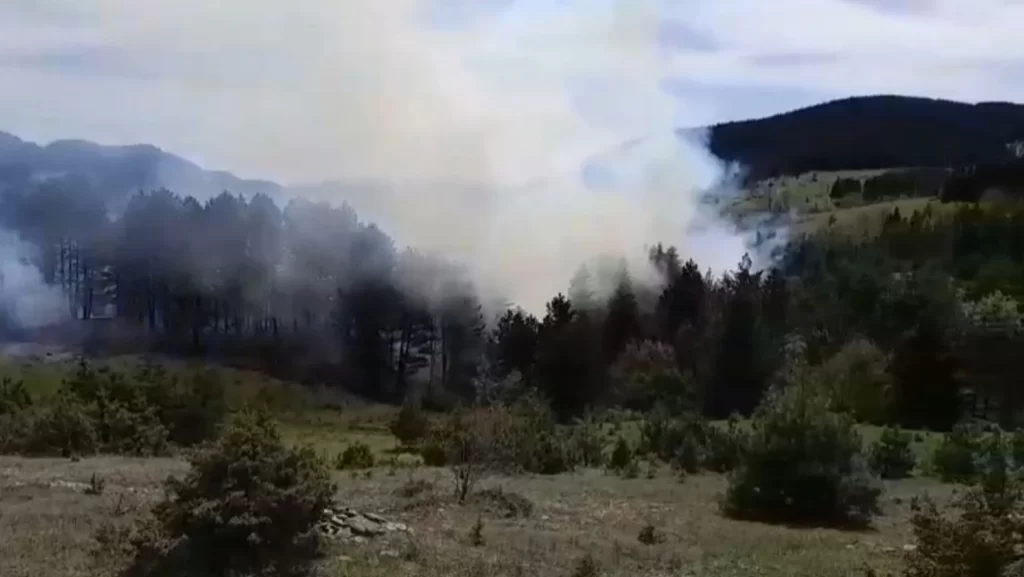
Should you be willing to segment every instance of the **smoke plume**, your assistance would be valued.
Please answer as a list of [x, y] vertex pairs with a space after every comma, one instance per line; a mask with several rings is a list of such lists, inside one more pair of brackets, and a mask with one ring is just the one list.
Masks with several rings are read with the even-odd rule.
[[720, 183], [725, 171], [700, 142], [681, 138], [674, 129], [680, 116], [680, 103], [663, 90], [668, 54], [658, 38], [666, 18], [656, 0], [585, 3], [520, 2], [501, 10], [450, 18], [445, 27], [424, 23], [427, 2], [348, 3], [318, 77], [324, 80], [320, 110], [329, 111], [314, 140], [334, 151], [340, 176], [376, 185], [374, 192], [353, 200], [362, 215], [378, 222], [400, 242], [465, 263], [484, 294], [500, 294], [533, 311], [542, 310], [546, 299], [567, 288], [569, 277], [581, 264], [600, 256], [624, 257], [634, 277], [647, 275], [646, 248], [657, 241], [678, 245], [683, 253], [719, 270], [737, 263], [743, 251], [743, 241], [698, 207], [700, 193]]
[[37, 265], [32, 262], [33, 246], [23, 242], [14, 234], [0, 229], [0, 328], [5, 330], [14, 329], [36, 328], [53, 324], [68, 318], [67, 304], [58, 287], [46, 284]]
[[[698, 208], [701, 192], [720, 183], [725, 172], [701, 142], [679, 136], [673, 128], [702, 117], [662, 88], [670, 75], [671, 49], [662, 39], [673, 17], [665, 0], [299, 0], [284, 3], [270, 0], [184, 0], [156, 5], [122, 0], [98, 0], [76, 5], [76, 40], [117, 46], [110, 64], [126, 70], [121, 93], [133, 95], [125, 114], [150, 105], [152, 119], [173, 118], [172, 146], [184, 146], [206, 165], [215, 163], [242, 173], [309, 182], [334, 179], [343, 185], [326, 200], [350, 201], [364, 219], [377, 222], [399, 243], [461, 263], [485, 296], [500, 295], [535, 312], [555, 293], [566, 290], [572, 273], [594, 257], [624, 258], [635, 277], [647, 275], [646, 248], [654, 242], [673, 244], [704, 267], [723, 269], [737, 263], [744, 243], [729, 227]], [[184, 114], [179, 103], [188, 101], [193, 109]]]

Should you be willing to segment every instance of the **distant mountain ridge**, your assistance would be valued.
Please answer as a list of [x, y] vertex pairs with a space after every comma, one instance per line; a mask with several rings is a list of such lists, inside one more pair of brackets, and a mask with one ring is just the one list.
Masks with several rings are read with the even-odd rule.
[[[973, 164], [1000, 162], [1024, 151], [1024, 105], [996, 102], [973, 104], [925, 98], [894, 96], [850, 97], [759, 119], [723, 123], [709, 127], [709, 150], [724, 161], [740, 163], [752, 179], [811, 171], [908, 167], [960, 167]], [[297, 194], [322, 198], [373, 201], [387, 189], [373, 183], [324, 182], [287, 187], [276, 182], [241, 178], [228, 172], [207, 170], [192, 162], [151, 145], [107, 146], [83, 140], [60, 140], [41, 146], [0, 131], [0, 192], [55, 179], [69, 179], [105, 200], [115, 203], [138, 191], [162, 188], [204, 199], [226, 191], [250, 197], [260, 193], [280, 201]], [[680, 136], [695, 130], [680, 129]]]
[[815, 171], [916, 167], [956, 168], [975, 164], [998, 163], [1014, 157], [1013, 143], [1024, 141], [1024, 105], [1002, 102], [965, 103], [945, 100], [898, 96], [870, 96], [846, 98], [759, 119], [724, 123], [710, 127], [709, 144], [712, 153], [724, 160], [739, 163], [748, 169], [753, 179]]
[[57, 179], [69, 179], [96, 192], [107, 199], [123, 198], [137, 191], [163, 188], [200, 197], [211, 197], [225, 190], [249, 196], [261, 193], [277, 197], [282, 191], [282, 186], [274, 182], [240, 178], [228, 172], [207, 170], [192, 162], [151, 145], [144, 144], [120, 146], [103, 145], [84, 140], [59, 140], [43, 146], [23, 140], [11, 134], [0, 132], [0, 189]]

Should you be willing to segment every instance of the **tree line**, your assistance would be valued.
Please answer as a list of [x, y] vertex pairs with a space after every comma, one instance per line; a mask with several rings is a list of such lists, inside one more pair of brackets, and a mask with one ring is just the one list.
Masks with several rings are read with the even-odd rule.
[[[513, 307], [505, 311], [486, 309], [472, 286], [454, 265], [408, 250], [398, 250], [383, 230], [361, 221], [352, 209], [296, 200], [281, 209], [267, 197], [243, 198], [226, 193], [203, 203], [163, 190], [135, 195], [116, 218], [66, 187], [45, 186], [4, 196], [4, 225], [38, 248], [36, 262], [48, 283], [64, 288], [70, 314], [89, 320], [107, 309], [117, 322], [145, 333], [146, 346], [169, 353], [209, 355], [296, 379], [342, 386], [376, 399], [398, 402], [412, 398], [438, 407], [497, 394], [512, 387], [540, 390], [563, 420], [600, 406], [627, 405], [641, 409], [685, 389], [709, 417], [751, 412], [785, 364], [787, 347], [799, 340], [828, 387], [866, 420], [945, 429], [968, 411], [1012, 421], [1024, 402], [1016, 392], [1014, 352], [1021, 345], [1020, 301], [1024, 296], [1024, 208], [966, 206], [951, 214], [889, 215], [878, 237], [855, 239], [821, 235], [794, 240], [784, 248], [776, 267], [758, 271], [747, 257], [728, 273], [714, 276], [666, 245], [650, 249], [650, 263], [660, 278], [653, 286], [636, 281], [623, 268], [609, 296], [600, 296], [586, 274], [577, 274], [567, 294], [553, 295], [541, 316]], [[622, 378], [621, 363], [642, 361], [652, 351], [668, 351], [673, 377], [640, 392]]]
[[948, 168], [1006, 161], [1015, 155], [1014, 143], [1024, 140], [1024, 106], [1008, 103], [987, 103], [971, 104], [924, 98], [893, 96], [867, 96], [842, 99], [761, 119], [720, 124], [710, 128], [709, 146], [716, 157], [745, 166], [752, 180], [817, 171], [896, 169], [910, 167]]
[[950, 171], [943, 169], [918, 168], [912, 169], [891, 170], [875, 176], [863, 179], [839, 177], [830, 188], [830, 198], [837, 200], [852, 194], [859, 194], [865, 202], [874, 202], [886, 199], [909, 197], [939, 196], [950, 177]]

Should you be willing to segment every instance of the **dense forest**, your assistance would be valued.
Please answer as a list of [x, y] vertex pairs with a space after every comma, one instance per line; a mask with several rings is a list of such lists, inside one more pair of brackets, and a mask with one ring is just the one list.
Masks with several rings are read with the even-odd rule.
[[[795, 345], [805, 352], [806, 361], [836, 375], [823, 380], [861, 419], [943, 429], [971, 410], [1012, 421], [1024, 402], [1014, 391], [1019, 378], [1012, 357], [1022, 346], [1019, 301], [1024, 295], [1024, 208], [1014, 205], [965, 205], [950, 216], [892, 213], [876, 238], [853, 240], [820, 235], [791, 242], [775, 269], [756, 271], [747, 257], [730, 273], [714, 277], [670, 247], [655, 247], [649, 256], [662, 281], [654, 287], [632, 281], [624, 270], [610, 299], [598, 299], [584, 274], [578, 274], [566, 295], [553, 295], [541, 317], [514, 308], [504, 312], [487, 310], [456, 267], [409, 250], [399, 252], [384, 231], [360, 221], [353, 209], [295, 201], [282, 209], [264, 195], [248, 200], [225, 193], [204, 203], [163, 190], [134, 196], [122, 214], [113, 219], [69, 188], [53, 183], [4, 197], [4, 225], [40, 249], [37, 261], [47, 283], [62, 287], [74, 316], [91, 319], [108, 309], [118, 323], [138, 329], [131, 343], [177, 354], [204, 354], [289, 376], [342, 386], [376, 399], [398, 402], [411, 395], [442, 407], [517, 386], [543, 391], [562, 418], [609, 404], [642, 409], [682, 393], [698, 399], [706, 414], [719, 417], [752, 411]], [[667, 353], [676, 378], [666, 383], [638, 385], [618, 378], [622, 363], [662, 361]]]
[[1004, 161], [1015, 156], [1018, 150], [1014, 144], [1024, 139], [1024, 106], [1007, 103], [988, 103], [970, 104], [941, 100], [895, 96], [874, 96], [842, 99], [762, 119], [721, 124], [711, 127], [710, 148], [718, 158], [738, 163], [748, 168], [751, 180], [814, 171], [919, 167], [938, 167], [951, 168]]

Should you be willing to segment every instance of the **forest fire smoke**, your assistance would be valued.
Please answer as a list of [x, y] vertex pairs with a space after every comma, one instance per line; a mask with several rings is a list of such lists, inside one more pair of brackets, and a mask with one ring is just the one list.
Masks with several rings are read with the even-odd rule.
[[399, 242], [464, 263], [484, 294], [499, 294], [536, 312], [551, 295], [564, 290], [575, 268], [596, 256], [625, 257], [633, 275], [646, 275], [645, 248], [655, 242], [672, 243], [707, 266], [725, 268], [738, 262], [744, 243], [724, 226], [703, 226], [697, 244], [686, 237], [698, 213], [699, 194], [720, 182], [725, 171], [700, 143], [679, 137], [673, 129], [680, 115], [680, 103], [662, 90], [667, 56], [659, 38], [665, 18], [656, 0], [591, 3], [518, 2], [503, 9], [473, 14], [434, 14], [434, 27], [422, 23], [430, 8], [426, 2], [405, 0], [385, 3], [346, 4], [346, 15], [339, 14], [336, 49], [324, 64], [325, 95], [330, 94], [330, 133], [320, 138], [335, 150], [344, 177], [383, 183], [385, 192], [355, 208], [364, 216], [381, 223]]
[[[625, 258], [633, 276], [645, 276], [647, 247], [658, 242], [675, 245], [704, 268], [723, 270], [734, 265], [745, 250], [741, 236], [699, 206], [702, 192], [722, 182], [725, 171], [700, 140], [679, 137], [674, 128], [707, 117], [663, 89], [672, 74], [672, 50], [662, 39], [675, 16], [662, 0], [485, 0], [300, 0], [283, 4], [269, 0], [185, 0], [156, 7], [122, 0], [100, 0], [80, 6], [75, 29], [85, 39], [117, 48], [121, 64], [143, 63], [148, 77], [163, 79], [176, 101], [192, 104], [188, 122], [174, 123], [178, 143], [234, 172], [299, 182], [336, 181], [340, 186], [319, 188], [335, 206], [348, 201], [365, 221], [375, 222], [398, 243], [461, 265], [486, 300], [501, 297], [538, 313], [555, 293], [564, 292], [574, 271], [595, 257]], [[145, 99], [156, 117], [168, 92], [160, 89]], [[287, 189], [310, 198], [309, 188], [295, 186]]]

